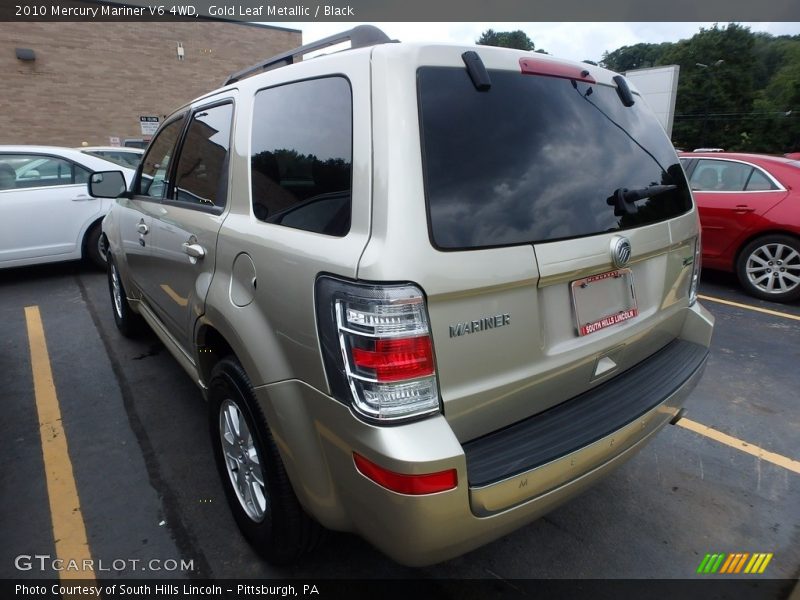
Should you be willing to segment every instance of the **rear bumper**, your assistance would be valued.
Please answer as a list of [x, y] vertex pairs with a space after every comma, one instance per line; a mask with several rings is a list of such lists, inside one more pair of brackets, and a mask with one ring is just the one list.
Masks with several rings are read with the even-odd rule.
[[538, 489], [553, 489], [605, 461], [609, 456], [627, 449], [671, 419], [680, 407], [672, 397], [688, 385], [693, 388], [692, 379], [699, 377], [709, 352], [704, 346], [683, 340], [674, 340], [669, 345], [629, 370], [590, 391], [514, 425], [464, 444], [473, 510], [478, 516], [486, 516], [510, 507], [526, 499], [527, 486], [535, 480]]
[[[255, 393], [264, 407], [298, 498], [312, 515], [329, 528], [356, 532], [398, 562], [419, 567], [457, 556], [504, 535], [533, 520], [589, 487], [638, 451], [659, 430], [676, 416], [699, 380], [705, 367], [713, 318], [698, 305], [689, 310], [684, 337], [637, 366], [585, 394], [506, 429], [462, 445], [442, 416], [396, 427], [377, 427], [360, 422], [344, 405], [299, 382], [291, 381], [258, 388]], [[382, 466], [398, 473], [421, 474], [456, 469], [459, 485], [453, 490], [422, 496], [398, 494], [377, 485], [355, 469], [353, 451]], [[525, 443], [538, 437], [543, 443]]]

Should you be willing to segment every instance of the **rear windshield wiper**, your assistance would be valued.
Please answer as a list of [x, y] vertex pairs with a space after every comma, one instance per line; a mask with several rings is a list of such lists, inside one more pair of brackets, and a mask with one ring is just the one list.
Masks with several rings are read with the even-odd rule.
[[607, 200], [607, 204], [615, 207], [614, 212], [615, 216], [633, 215], [638, 212], [638, 208], [635, 203], [636, 201], [657, 196], [677, 188], [677, 185], [652, 185], [645, 188], [635, 189], [630, 190], [626, 188], [617, 189]]

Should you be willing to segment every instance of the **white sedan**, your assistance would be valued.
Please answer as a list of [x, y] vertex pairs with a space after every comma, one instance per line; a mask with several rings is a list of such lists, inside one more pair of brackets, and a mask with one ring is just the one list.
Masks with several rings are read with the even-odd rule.
[[0, 239], [0, 268], [4, 268], [78, 259], [87, 257], [100, 267], [105, 266], [105, 247], [100, 224], [114, 201], [90, 197], [86, 188], [90, 173], [97, 171], [121, 170], [129, 186], [135, 171], [74, 149], [50, 146], [0, 146], [0, 212], [2, 224]]
[[137, 148], [106, 146], [85, 146], [75, 148], [83, 153], [99, 157], [124, 167], [136, 170], [144, 153], [143, 149]]

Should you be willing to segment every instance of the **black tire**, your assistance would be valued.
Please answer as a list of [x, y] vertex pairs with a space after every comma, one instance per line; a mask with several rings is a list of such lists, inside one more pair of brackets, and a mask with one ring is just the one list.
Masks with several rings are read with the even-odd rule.
[[[107, 269], [108, 281], [111, 305], [115, 323], [118, 329], [125, 337], [132, 338], [138, 337], [144, 329], [144, 322], [141, 316], [132, 310], [127, 300], [127, 296], [115, 262], [112, 256], [108, 253]], [[115, 282], [118, 287], [115, 290]]]
[[107, 244], [102, 232], [101, 221], [92, 226], [86, 234], [84, 246], [84, 256], [88, 258], [92, 263], [100, 269], [105, 271], [107, 268]]
[[771, 234], [753, 240], [742, 249], [737, 259], [736, 270], [739, 281], [748, 294], [766, 300], [777, 302], [790, 302], [800, 298], [800, 239], [791, 236], [780, 234]]
[[[214, 455], [221, 480], [234, 517], [243, 535], [259, 554], [274, 564], [290, 564], [318, 545], [322, 531], [321, 527], [305, 513], [295, 495], [265, 417], [255, 398], [249, 379], [240, 364], [231, 356], [220, 361], [213, 369], [209, 387], [209, 424]], [[241, 491], [237, 491], [235, 480], [240, 482]], [[242, 418], [247, 429], [242, 429]]]

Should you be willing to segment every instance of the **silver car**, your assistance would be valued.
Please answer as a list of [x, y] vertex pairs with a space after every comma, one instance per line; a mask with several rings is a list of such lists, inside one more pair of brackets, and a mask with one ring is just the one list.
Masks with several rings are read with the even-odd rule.
[[[143, 320], [153, 329], [207, 397], [212, 445], [233, 513], [244, 536], [271, 562], [290, 562], [315, 545], [321, 527], [356, 532], [401, 564], [424, 565], [454, 557], [517, 529], [588, 487], [640, 450], [665, 424], [677, 420], [706, 363], [714, 319], [697, 301], [700, 247], [697, 211], [676, 153], [655, 117], [625, 79], [602, 68], [500, 48], [392, 43], [378, 29], [361, 27], [256, 64], [167, 118], [149, 145], [129, 194], [113, 172], [93, 174], [92, 193], [120, 197], [103, 224], [109, 247], [109, 280], [114, 316], [123, 334], [134, 334]], [[352, 49], [295, 63], [294, 57], [351, 38]]]

